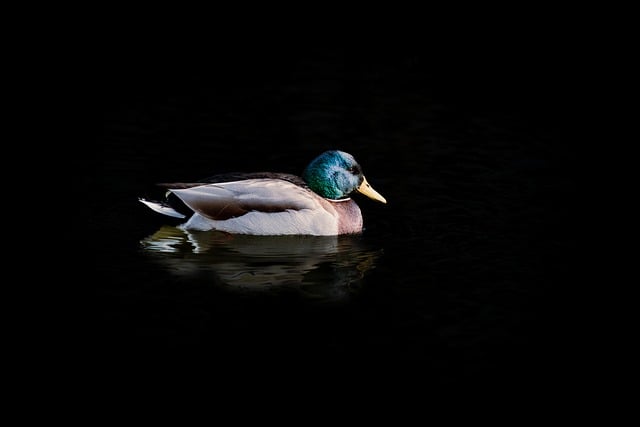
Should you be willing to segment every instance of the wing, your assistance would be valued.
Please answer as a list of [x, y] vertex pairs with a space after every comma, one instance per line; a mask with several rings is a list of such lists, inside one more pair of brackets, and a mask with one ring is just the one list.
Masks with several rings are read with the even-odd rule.
[[198, 185], [186, 188], [174, 188], [168, 189], [190, 208], [204, 217], [214, 220], [223, 220], [241, 216], [251, 211], [266, 212], [281, 212], [291, 210], [316, 209], [323, 208], [319, 198], [307, 189], [285, 180], [279, 179], [261, 178], [210, 184]]

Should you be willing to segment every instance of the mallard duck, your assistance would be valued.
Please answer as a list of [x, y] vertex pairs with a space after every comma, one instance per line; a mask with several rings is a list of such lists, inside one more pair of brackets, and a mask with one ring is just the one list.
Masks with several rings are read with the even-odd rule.
[[360, 208], [350, 196], [354, 191], [386, 204], [386, 199], [370, 186], [363, 174], [361, 167], [351, 154], [337, 150], [330, 150], [323, 153], [311, 161], [300, 176], [284, 173], [263, 172], [253, 173], [235, 173], [212, 176], [196, 183], [173, 183], [157, 184], [167, 189], [165, 200], [155, 201], [139, 198], [141, 202], [156, 212], [173, 217], [187, 220], [178, 226], [185, 230], [217, 230], [234, 234], [267, 235], [310, 235], [327, 236], [360, 233], [363, 228], [363, 220]]

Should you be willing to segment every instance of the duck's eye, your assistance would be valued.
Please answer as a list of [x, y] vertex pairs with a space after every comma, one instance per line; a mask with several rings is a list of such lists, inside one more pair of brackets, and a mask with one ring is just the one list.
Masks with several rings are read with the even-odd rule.
[[352, 167], [348, 168], [348, 171], [355, 175], [359, 175], [361, 171], [359, 167], [357, 166], [350, 166]]

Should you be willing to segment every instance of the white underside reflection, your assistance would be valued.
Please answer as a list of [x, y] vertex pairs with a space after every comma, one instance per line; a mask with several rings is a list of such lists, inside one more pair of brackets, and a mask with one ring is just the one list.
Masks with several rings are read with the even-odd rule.
[[233, 289], [251, 292], [272, 292], [294, 289], [309, 297], [333, 300], [345, 299], [361, 288], [364, 277], [375, 265], [382, 253], [382, 248], [373, 248], [368, 245], [362, 235], [353, 235], [325, 237], [309, 236], [260, 236], [234, 235], [213, 231], [187, 231], [171, 226], [163, 226], [156, 232], [141, 241], [142, 248], [172, 274], [194, 278], [198, 277]]

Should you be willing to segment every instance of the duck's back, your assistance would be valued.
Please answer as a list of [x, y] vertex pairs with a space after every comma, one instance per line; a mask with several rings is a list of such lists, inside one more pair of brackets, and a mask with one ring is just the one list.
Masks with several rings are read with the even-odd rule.
[[240, 181], [254, 179], [278, 179], [286, 181], [306, 189], [309, 188], [305, 181], [299, 176], [292, 174], [272, 172], [254, 172], [250, 173], [240, 172], [231, 172], [229, 173], [225, 173], [213, 175], [196, 181], [197, 182], [186, 182], [158, 183], [159, 186], [169, 189], [180, 189], [189, 188], [206, 184], [211, 184], [229, 182]]

